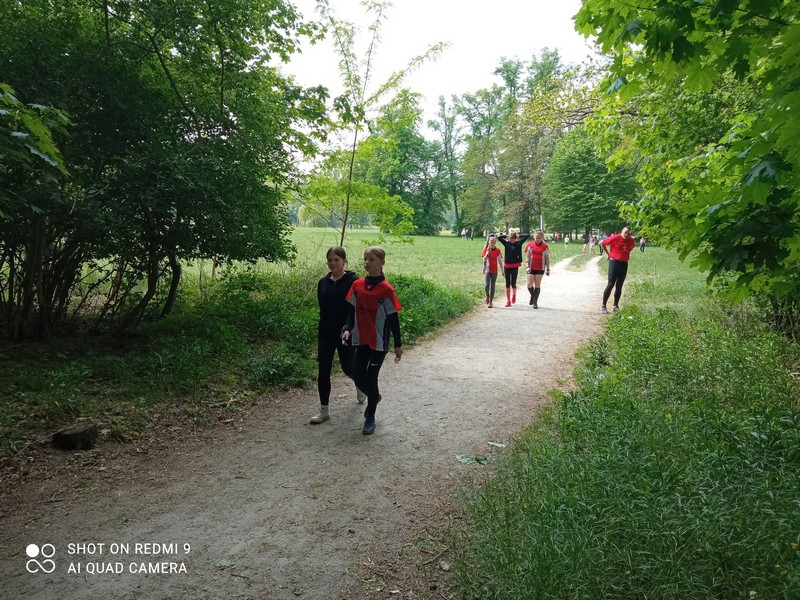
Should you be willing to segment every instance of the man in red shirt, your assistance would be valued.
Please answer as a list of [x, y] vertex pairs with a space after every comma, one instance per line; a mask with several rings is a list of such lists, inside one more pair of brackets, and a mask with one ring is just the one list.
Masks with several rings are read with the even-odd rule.
[[608, 256], [608, 283], [604, 291], [603, 296], [601, 313], [608, 313], [607, 304], [612, 288], [614, 289], [614, 297], [613, 312], [619, 312], [619, 302], [623, 284], [626, 278], [630, 253], [636, 244], [631, 234], [630, 227], [625, 226], [621, 233], [609, 236], [600, 242], [600, 253], [607, 252]]

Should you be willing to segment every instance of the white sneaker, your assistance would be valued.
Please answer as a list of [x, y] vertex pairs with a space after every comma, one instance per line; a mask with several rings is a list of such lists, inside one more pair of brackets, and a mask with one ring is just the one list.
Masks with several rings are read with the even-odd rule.
[[359, 404], [363, 404], [367, 399], [367, 395], [357, 388], [357, 401]]
[[320, 410], [318, 413], [311, 417], [310, 422], [312, 424], [317, 424], [321, 423], [330, 419], [329, 410], [329, 406], [325, 405], [326, 406], [320, 406]]

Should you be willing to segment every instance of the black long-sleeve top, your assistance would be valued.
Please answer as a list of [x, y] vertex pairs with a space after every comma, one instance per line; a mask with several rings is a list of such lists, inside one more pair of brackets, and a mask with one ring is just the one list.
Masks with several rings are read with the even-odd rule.
[[506, 235], [500, 235], [497, 239], [502, 243], [506, 250], [505, 261], [505, 266], [511, 268], [516, 267], [520, 267], [522, 263], [522, 250], [524, 241], [529, 238], [530, 234], [522, 234], [517, 237], [517, 242], [511, 242]]
[[332, 279], [330, 273], [319, 280], [317, 288], [318, 303], [320, 311], [319, 316], [318, 335], [321, 340], [336, 343], [340, 339], [341, 331], [346, 321], [350, 306], [345, 300], [352, 284], [357, 278], [356, 274], [352, 271], [345, 271], [344, 275], [336, 281]]

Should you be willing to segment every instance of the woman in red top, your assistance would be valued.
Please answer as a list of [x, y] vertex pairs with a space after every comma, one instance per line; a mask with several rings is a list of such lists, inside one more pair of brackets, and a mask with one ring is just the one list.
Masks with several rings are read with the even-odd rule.
[[534, 241], [528, 243], [525, 249], [527, 260], [527, 285], [530, 295], [530, 299], [529, 303], [534, 309], [538, 309], [538, 300], [541, 289], [541, 283], [543, 275], [549, 276], [550, 272], [550, 265], [549, 248], [544, 239], [544, 233], [540, 230], [535, 233]]
[[486, 244], [482, 252], [483, 262], [484, 266], [483, 270], [485, 281], [485, 302], [488, 308], [493, 308], [493, 301], [495, 293], [495, 289], [498, 272], [503, 272], [502, 253], [497, 246], [497, 238], [494, 234], [490, 234], [487, 238]]
[[346, 299], [351, 306], [341, 336], [343, 343], [355, 346], [355, 354], [353, 376], [358, 388], [367, 393], [367, 406], [364, 413], [365, 421], [362, 432], [366, 436], [375, 432], [375, 416], [377, 405], [381, 398], [378, 387], [378, 376], [382, 365], [389, 350], [389, 336], [393, 336], [394, 344], [395, 362], [399, 362], [403, 354], [398, 314], [402, 309], [394, 289], [386, 280], [383, 273], [383, 267], [385, 263], [385, 252], [381, 247], [374, 246], [366, 249], [364, 253], [364, 266], [367, 276], [354, 281]]
[[608, 283], [604, 291], [601, 312], [608, 313], [607, 304], [612, 288], [614, 288], [614, 297], [613, 312], [619, 312], [619, 302], [623, 284], [626, 278], [630, 253], [636, 244], [631, 234], [630, 227], [625, 226], [620, 234], [616, 234], [602, 240], [599, 245], [601, 254], [605, 250], [608, 254]]

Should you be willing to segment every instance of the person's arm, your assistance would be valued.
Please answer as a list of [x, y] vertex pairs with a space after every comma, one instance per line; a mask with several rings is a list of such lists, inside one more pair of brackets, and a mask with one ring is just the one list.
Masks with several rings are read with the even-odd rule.
[[503, 259], [502, 253], [498, 252], [497, 256], [498, 268], [498, 272], [502, 274], [504, 278], [505, 276], [505, 271], [504, 273], [503, 263], [502, 259]]
[[546, 268], [545, 272], [549, 277], [550, 271], [550, 256], [549, 249], [544, 251], [544, 256]]
[[398, 313], [395, 312], [387, 315], [387, 320], [394, 342], [395, 361], [400, 362], [403, 353], [400, 328]]
[[351, 332], [354, 326], [355, 322], [355, 307], [352, 303], [348, 302], [348, 307], [345, 322], [342, 328], [340, 336], [345, 345], [349, 342]]
[[521, 244], [530, 237], [530, 233], [525, 233], [527, 234], [519, 234], [518, 237], [518, 242]]

